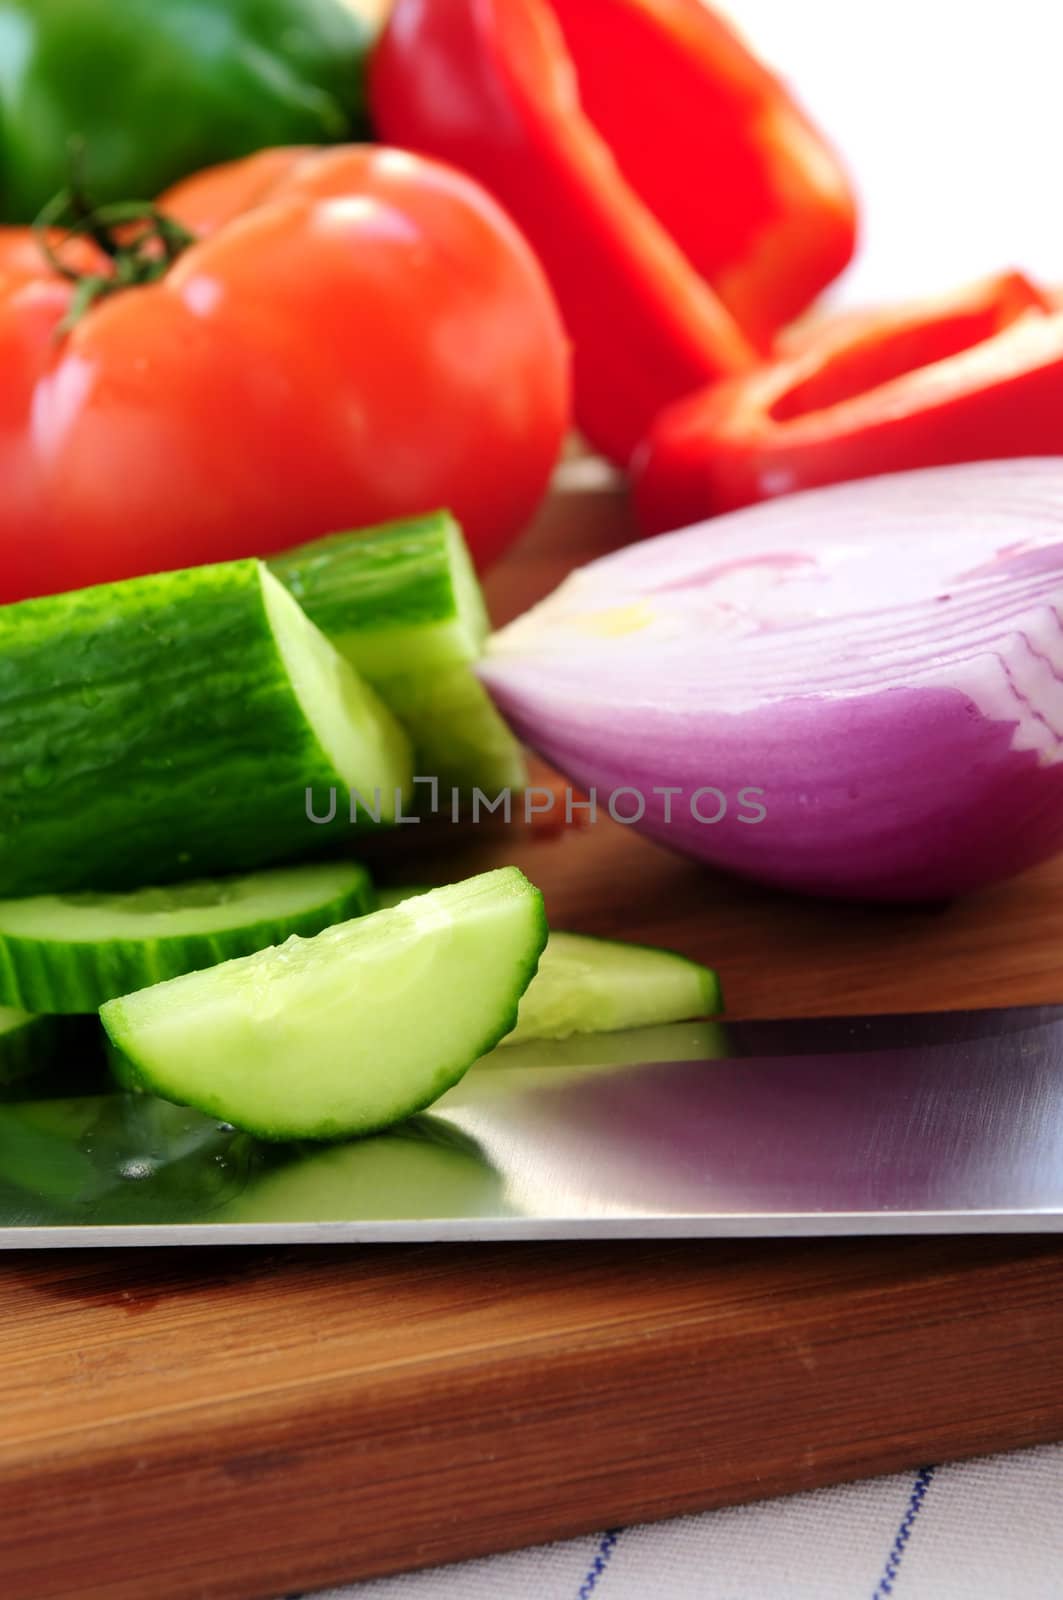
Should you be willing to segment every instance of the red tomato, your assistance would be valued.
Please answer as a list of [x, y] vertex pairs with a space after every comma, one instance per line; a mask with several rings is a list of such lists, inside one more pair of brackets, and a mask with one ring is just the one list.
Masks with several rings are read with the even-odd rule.
[[6, 392], [0, 403], [0, 464], [18, 467], [16, 504], [0, 500], [0, 599], [7, 600], [163, 569], [270, 552], [331, 531], [445, 506], [458, 515], [481, 565], [499, 553], [529, 518], [546, 486], [569, 418], [569, 351], [549, 288], [529, 248], [501, 210], [474, 182], [434, 162], [378, 147], [349, 147], [321, 153], [270, 151], [186, 181], [159, 204], [201, 236], [159, 283], [115, 293], [92, 307], [66, 336], [55, 332], [73, 291], [41, 258], [37, 281], [27, 281], [25, 232], [0, 231], [0, 348]]

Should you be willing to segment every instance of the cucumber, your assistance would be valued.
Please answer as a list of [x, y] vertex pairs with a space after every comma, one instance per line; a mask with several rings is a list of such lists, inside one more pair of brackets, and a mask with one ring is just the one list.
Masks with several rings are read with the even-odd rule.
[[[243, 871], [319, 849], [337, 829], [350, 827], [347, 790], [381, 794], [380, 819], [393, 819], [412, 778], [411, 747], [399, 724], [302, 612], [285, 588], [259, 562], [247, 561], [146, 577], [0, 608], [0, 896], [136, 887], [219, 872]], [[316, 825], [308, 817], [308, 790], [316, 816], [328, 816], [332, 789], [338, 796], [331, 827]]]
[[413, 741], [418, 776], [437, 778], [442, 788], [481, 789], [492, 798], [503, 788], [523, 789], [528, 777], [520, 747], [472, 670], [490, 628], [483, 597], [459, 524], [445, 512], [365, 530], [331, 535], [275, 558], [269, 564], [314, 622], [378, 693], [404, 726]]
[[522, 750], [481, 683], [469, 667], [459, 664], [424, 675], [409, 673], [375, 681], [379, 693], [406, 729], [413, 743], [418, 776], [437, 779], [440, 786], [439, 810], [447, 813], [451, 788], [467, 793], [476, 788], [493, 801], [505, 788], [519, 793], [527, 786], [527, 766]]
[[482, 594], [459, 524], [447, 512], [439, 512], [371, 528], [333, 534], [269, 559], [269, 566], [314, 622], [370, 682], [400, 673], [472, 662], [480, 656], [490, 625]]
[[534, 974], [547, 934], [541, 895], [516, 868], [503, 868], [329, 929], [308, 940], [299, 939], [110, 1001], [100, 1009], [106, 1032], [130, 1064], [123, 1075], [127, 1084], [207, 1112], [267, 1139], [329, 1139], [384, 1129], [433, 1102], [514, 1025], [521, 996]]
[[508, 1045], [534, 1040], [564, 1040], [576, 1034], [613, 1031], [711, 1016], [723, 1007], [717, 975], [710, 969], [668, 950], [557, 931], [552, 932], [535, 981], [521, 1001], [516, 1028], [501, 1042]]
[[[722, 1010], [722, 996], [717, 975], [711, 969], [664, 949], [552, 930], [537, 973], [521, 1001], [517, 1027], [500, 1042], [504, 1047], [539, 1040], [566, 1040], [574, 1035], [654, 1026], [713, 1016]], [[381, 887], [377, 892], [377, 906], [387, 908], [430, 892], [422, 886]]]
[[481, 1064], [487, 1068], [521, 1069], [606, 1067], [661, 1062], [725, 1059], [734, 1055], [725, 1025], [703, 1019], [674, 1023], [650, 1025], [609, 1032], [575, 1034], [564, 1040], [521, 1040], [511, 1043], [504, 1040]]
[[296, 934], [308, 936], [372, 909], [374, 896], [368, 872], [356, 862], [314, 864], [113, 894], [92, 891], [0, 901], [0, 1001], [44, 1013], [93, 1013], [107, 1000], [163, 980], [249, 954]]
[[381, 886], [376, 889], [375, 894], [376, 909], [381, 910], [393, 908], [412, 898], [420, 897], [433, 892], [432, 886]]

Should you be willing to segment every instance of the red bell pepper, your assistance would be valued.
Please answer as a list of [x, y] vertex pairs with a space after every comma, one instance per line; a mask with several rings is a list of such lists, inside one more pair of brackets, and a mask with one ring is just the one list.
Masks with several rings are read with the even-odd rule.
[[706, 388], [665, 410], [634, 458], [635, 499], [641, 527], [647, 532], [665, 531], [788, 492], [895, 471], [965, 461], [1063, 452], [1063, 314], [1054, 314], [1050, 298], [1018, 273], [1007, 273], [938, 299], [867, 313], [845, 313], [806, 334], [794, 353], [737, 379]]
[[547, 269], [574, 344], [577, 419], [592, 443], [623, 464], [659, 409], [694, 388], [750, 367], [776, 328], [802, 310], [848, 261], [854, 244], [855, 212], [847, 182], [835, 159], [781, 84], [701, 0], [398, 0], [371, 67], [371, 105], [378, 130], [386, 140], [441, 157], [472, 172], [502, 200], [526, 233]]

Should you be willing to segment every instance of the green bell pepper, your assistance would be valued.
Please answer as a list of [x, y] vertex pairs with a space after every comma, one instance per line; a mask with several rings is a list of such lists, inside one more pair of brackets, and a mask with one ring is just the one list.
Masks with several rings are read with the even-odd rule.
[[0, 221], [27, 222], [71, 179], [71, 143], [81, 149], [79, 180], [94, 203], [150, 199], [179, 178], [211, 164], [279, 144], [321, 144], [364, 136], [365, 59], [375, 30], [355, 0], [0, 0]]

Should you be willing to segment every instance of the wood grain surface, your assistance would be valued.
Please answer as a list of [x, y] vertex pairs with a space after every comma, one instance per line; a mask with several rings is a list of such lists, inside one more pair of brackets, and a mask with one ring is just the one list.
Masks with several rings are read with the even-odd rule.
[[[1063, 1438], [1063, 1242], [1012, 1238], [776, 1243], [713, 1242], [15, 1254], [0, 1258], [0, 1592], [4, 1600], [265, 1600], [335, 1582], [975, 1453]], [[734, 1017], [914, 1009], [1063, 999], [1063, 863], [954, 906], [884, 911], [801, 902], [701, 872], [608, 823], [558, 836], [483, 831], [472, 845], [441, 835], [382, 846], [381, 869], [397, 879], [517, 860], [541, 883], [557, 924], [667, 943], [719, 966]], [[510, 614], [623, 533], [625, 511], [615, 491], [603, 486], [563, 496], [491, 585], [498, 615]]]

